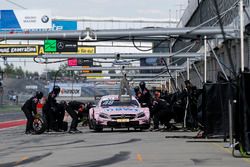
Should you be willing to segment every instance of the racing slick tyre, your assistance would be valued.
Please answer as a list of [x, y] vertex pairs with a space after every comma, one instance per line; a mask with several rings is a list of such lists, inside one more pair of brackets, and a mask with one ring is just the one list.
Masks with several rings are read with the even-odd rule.
[[94, 131], [99, 132], [103, 131], [103, 127], [99, 125], [96, 124], [96, 122], [92, 121], [92, 129], [93, 127]]
[[47, 128], [47, 126], [46, 119], [43, 117], [36, 117], [38, 118], [34, 118], [33, 125], [34, 133], [36, 134], [40, 134], [44, 133]]
[[89, 128], [89, 129], [93, 129], [93, 123], [90, 119], [88, 124]]
[[103, 128], [102, 127], [98, 127], [98, 126], [93, 129], [97, 132], [102, 132], [103, 130]]

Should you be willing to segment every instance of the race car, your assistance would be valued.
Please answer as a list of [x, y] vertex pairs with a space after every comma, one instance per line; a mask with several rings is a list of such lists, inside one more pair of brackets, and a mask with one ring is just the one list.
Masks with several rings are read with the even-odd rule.
[[139, 103], [134, 96], [130, 97], [127, 95], [121, 95], [123, 96], [115, 95], [106, 95], [108, 96], [103, 96], [98, 103], [96, 107], [91, 108], [89, 111], [89, 125], [90, 129], [94, 129], [96, 131], [102, 131], [104, 127], [105, 128], [133, 128], [142, 130], [144, 129], [148, 129], [150, 126], [150, 115], [149, 108], [145, 107], [141, 107], [140, 103]]

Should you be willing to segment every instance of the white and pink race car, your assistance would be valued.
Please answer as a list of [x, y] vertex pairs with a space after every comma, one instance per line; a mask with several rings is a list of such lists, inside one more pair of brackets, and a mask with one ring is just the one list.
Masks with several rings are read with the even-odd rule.
[[126, 95], [122, 95], [119, 99], [119, 95], [109, 95], [107, 96], [103, 96], [98, 103], [96, 107], [90, 109], [89, 112], [89, 125], [90, 129], [94, 129], [96, 131], [102, 131], [104, 127], [105, 128], [133, 128], [142, 130], [144, 129], [148, 129], [150, 126], [150, 115], [149, 108], [145, 107], [141, 107], [140, 103], [139, 103], [134, 96], [130, 97]]

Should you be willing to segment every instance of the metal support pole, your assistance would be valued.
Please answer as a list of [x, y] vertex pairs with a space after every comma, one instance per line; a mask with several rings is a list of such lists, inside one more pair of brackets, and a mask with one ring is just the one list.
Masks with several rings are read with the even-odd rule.
[[190, 60], [191, 59], [187, 58], [187, 63], [186, 61], [187, 65], [187, 80], [190, 80]]
[[[105, 53], [87, 54], [48, 54], [42, 55], [42, 58], [55, 59], [75, 58], [90, 58], [98, 59], [96, 58], [103, 59], [117, 59], [118, 54], [120, 59], [120, 60], [125, 59], [131, 59], [148, 58], [146, 57], [155, 58], [169, 58], [173, 57], [178, 58], [194, 58], [203, 56], [202, 54], [193, 52], [185, 53], [173, 52], [175, 53]], [[119, 64], [119, 61], [118, 62]]]
[[169, 86], [168, 84], [169, 93], [173, 92], [171, 90], [171, 79], [168, 80]]
[[244, 8], [243, 0], [240, 0], [239, 10], [240, 20], [240, 36], [241, 52], [241, 70], [243, 73], [244, 69], [244, 12], [243, 8]]
[[183, 81], [185, 81], [185, 78], [182, 72], [179, 73]]
[[189, 104], [189, 98], [187, 95], [187, 100], [185, 108], [184, 120], [183, 124], [183, 128], [186, 128], [186, 123], [187, 115]]
[[194, 69], [196, 72], [201, 82], [203, 83], [203, 79], [195, 64], [193, 62], [192, 66], [193, 64]]
[[71, 100], [73, 100], [73, 92], [74, 78], [74, 73], [75, 72], [71, 71], [72, 81], [72, 86], [71, 84], [72, 88], [71, 86], [72, 91], [71, 89], [72, 93], [71, 96]]
[[204, 39], [204, 83], [206, 83], [207, 79], [207, 36], [205, 36]]
[[[178, 73], [179, 72], [175, 71], [175, 83], [177, 90], [178, 88]], [[177, 64], [176, 65], [177, 67]]]
[[231, 149], [233, 146], [233, 127], [232, 112], [232, 104], [230, 99], [228, 103], [229, 107], [229, 140], [230, 144], [229, 142]]
[[[140, 38], [138, 37], [149, 39], [157, 39], [162, 36], [179, 35], [187, 35], [187, 34], [195, 36], [200, 35], [207, 35], [211, 36], [221, 34], [221, 29], [218, 27], [200, 27], [198, 30], [197, 28], [194, 32], [194, 27], [188, 27], [178, 28], [174, 27], [176, 28], [159, 28], [129, 29], [109, 30], [93, 30], [92, 32], [97, 38], [97, 40], [112, 40], [115, 38], [120, 38], [120, 40], [127, 40], [131, 41], [131, 37], [135, 37]], [[11, 40], [34, 40], [57, 39], [78, 39], [76, 40], [82, 39], [82, 40], [86, 37], [89, 32], [89, 30], [79, 30], [77, 31], [61, 31], [31, 32], [27, 33], [25, 32], [11, 33], [1, 32], [0, 35], [0, 39]], [[225, 33], [235, 33], [235, 28], [227, 27], [225, 27]], [[86, 41], [88, 41], [87, 38]], [[152, 38], [149, 37], [151, 36]]]
[[229, 81], [229, 80], [223, 67], [222, 66], [222, 65], [219, 60], [215, 52], [208, 41], [207, 42], [207, 43], [211, 50], [216, 59], [217, 63], [218, 63], [220, 68], [222, 71], [222, 72], [224, 75], [227, 81]]

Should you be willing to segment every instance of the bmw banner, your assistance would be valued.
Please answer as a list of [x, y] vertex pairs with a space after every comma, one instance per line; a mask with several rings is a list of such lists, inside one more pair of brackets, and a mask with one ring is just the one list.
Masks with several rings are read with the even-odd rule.
[[51, 11], [49, 10], [0, 10], [0, 30], [3, 31], [11, 31], [15, 30], [19, 31], [26, 30], [33, 30], [50, 29], [52, 28], [51, 13]]

